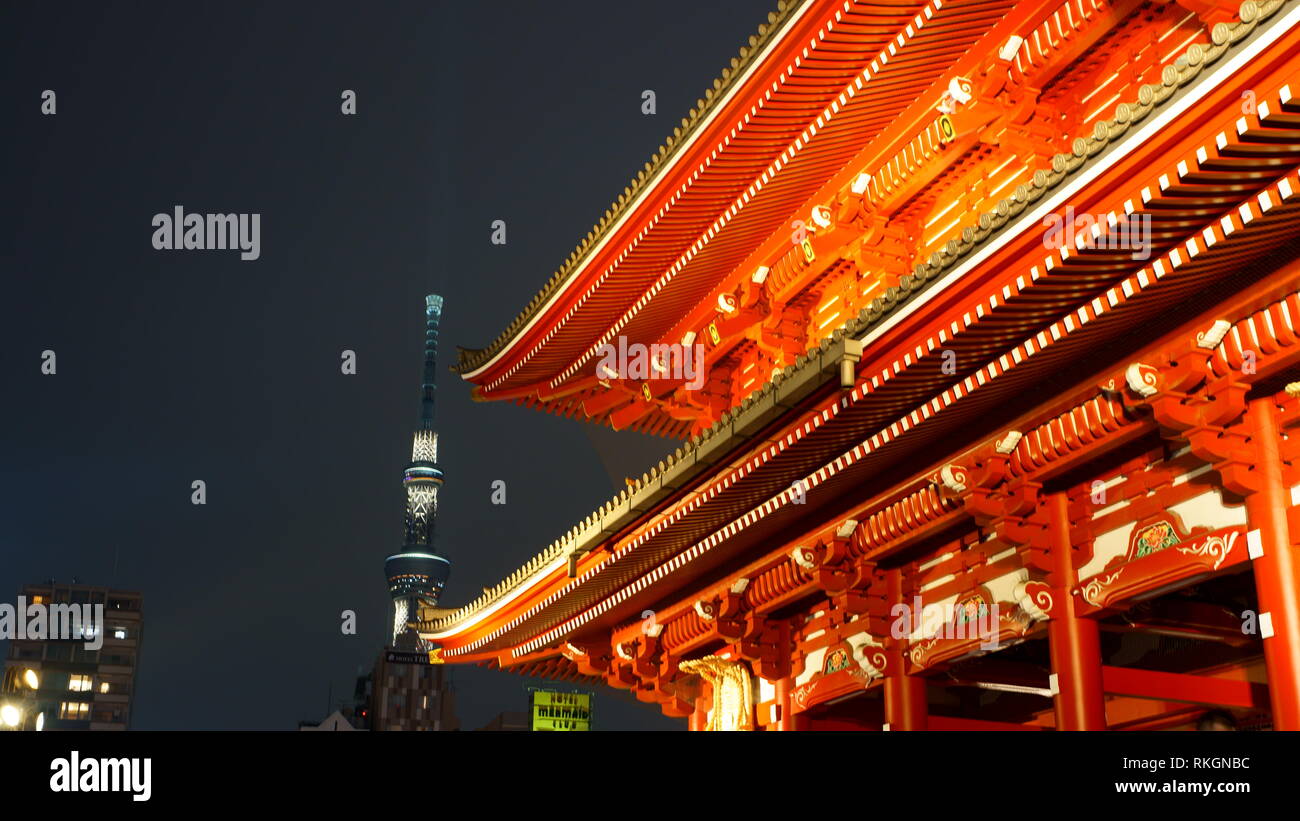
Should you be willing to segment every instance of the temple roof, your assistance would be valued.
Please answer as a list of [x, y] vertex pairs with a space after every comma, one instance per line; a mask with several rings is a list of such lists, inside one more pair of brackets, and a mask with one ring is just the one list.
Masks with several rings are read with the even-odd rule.
[[[752, 43], [688, 117], [523, 313], [487, 349], [463, 352], [456, 370], [474, 384], [477, 399], [510, 399], [564, 414], [608, 421], [609, 408], [594, 410], [580, 391], [594, 382], [598, 347], [622, 337], [647, 344], [680, 339], [691, 314], [812, 196], [888, 127], [906, 127], [897, 120], [905, 110], [925, 117], [954, 63], [976, 50], [981, 38], [998, 38], [1012, 0], [940, 0], [867, 3], [812, 1], [780, 6]], [[633, 423], [633, 429], [681, 438], [693, 430], [691, 422], [658, 410]]]
[[[1135, 99], [1117, 104], [1114, 117], [1098, 123], [1091, 136], [1075, 140], [1071, 151], [1053, 156], [1051, 164], [970, 224], [895, 289], [876, 300], [745, 401], [600, 508], [524, 566], [465, 607], [424, 625], [421, 631], [436, 638], [471, 632], [481, 636], [464, 651], [486, 650], [539, 633], [597, 602], [696, 543], [699, 534], [722, 533], [721, 524], [772, 505], [796, 478], [819, 475], [841, 459], [865, 465], [835, 478], [838, 467], [824, 477], [835, 482], [857, 477], [902, 437], [924, 444], [907, 430], [925, 426], [947, 407], [966, 405], [963, 413], [946, 415], [945, 427], [968, 424], [1021, 379], [1001, 380], [991, 392], [982, 389], [1007, 372], [1047, 374], [1066, 352], [1088, 350], [1139, 317], [1162, 322], [1177, 322], [1177, 316], [1161, 316], [1162, 302], [1140, 296], [1181, 265], [1179, 295], [1221, 280], [1240, 268], [1242, 255], [1267, 253], [1296, 222], [1295, 209], [1263, 215], [1283, 194], [1261, 193], [1259, 215], [1243, 215], [1196, 247], [1179, 245], [1177, 229], [1157, 234], [1151, 264], [1135, 273], [1112, 252], [1062, 250], [992, 290], [972, 316], [937, 332], [900, 363], [897, 343], [904, 331], [895, 321], [902, 309], [941, 292], [940, 281], [979, 265], [983, 271], [1043, 254], [1037, 237], [1024, 234], [1023, 213], [1046, 197], [1060, 197], [1063, 185], [1079, 179], [1098, 185], [1096, 174], [1115, 165], [1114, 144], [1153, 124], [1153, 116], [1246, 38], [1283, 4], [1263, 4], [1249, 21], [1215, 26], [1210, 44], [1191, 46], [1167, 66], [1159, 84], [1144, 85]], [[1235, 159], [1231, 144], [1198, 148], [1213, 173], [1198, 173], [1180, 162], [1172, 184], [1162, 177], [1160, 192], [1141, 191], [1139, 207], [1178, 221], [1198, 215], [1192, 194], [1211, 196], [1238, 190], [1251, 173], [1248, 161]], [[956, 383], [919, 364], [947, 334], [948, 345], [968, 345], [974, 359], [984, 363], [992, 350], [1007, 352]], [[833, 376], [846, 348], [863, 338], [884, 345], [850, 394], [840, 395]], [[570, 554], [582, 555], [638, 532], [642, 534], [566, 581], [562, 570]], [[651, 541], [694, 509], [695, 525], [678, 525], [679, 534]], [[807, 420], [771, 439], [774, 421]], [[545, 645], [536, 638], [522, 649], [530, 653]], [[879, 432], [854, 448], [864, 430]], [[961, 400], [979, 390], [984, 396], [973, 402]], [[1061, 317], [1044, 329], [1042, 316]], [[732, 550], [745, 539], [731, 532]], [[1040, 278], [1052, 289], [1034, 289]], [[964, 292], [962, 305], [978, 295]], [[483, 634], [482, 623], [496, 628]]]
[[736, 84], [745, 71], [788, 21], [793, 11], [811, 0], [780, 0], [776, 9], [740, 49], [696, 103], [625, 188], [539, 291], [497, 337], [482, 349], [459, 348], [458, 362], [451, 367], [454, 372], [467, 374], [481, 367], [501, 351], [542, 308], [555, 293], [567, 286], [576, 272], [587, 260], [590, 251], [601, 242], [631, 207], [643, 190], [655, 182], [663, 169], [679, 156]]

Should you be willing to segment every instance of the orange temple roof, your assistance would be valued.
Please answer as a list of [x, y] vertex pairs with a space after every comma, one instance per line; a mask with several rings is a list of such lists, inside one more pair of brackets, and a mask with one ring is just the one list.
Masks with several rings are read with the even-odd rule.
[[[1011, 0], [964, 0], [876, 3], [810, 1], [783, 3], [655, 155], [524, 311], [486, 349], [462, 350], [456, 370], [475, 385], [476, 399], [509, 399], [608, 422], [609, 412], [584, 412], [573, 385], [595, 379], [594, 348], [621, 335], [647, 343], [679, 339], [683, 317], [703, 301], [833, 176], [916, 101], [938, 96], [948, 70], [984, 38], [1000, 38], [999, 26], [1013, 6]], [[681, 438], [692, 425], [656, 412], [632, 427]]]
[[[804, 481], [836, 498], [870, 489], [883, 517], [901, 503], [918, 525], [943, 519], [948, 511], [910, 478], [928, 466], [947, 435], [979, 427], [994, 410], [1020, 398], [1021, 385], [1031, 377], [1041, 380], [1101, 346], [1113, 344], [1133, 322], [1171, 329], [1185, 318], [1164, 312], [1167, 301], [1232, 277], [1246, 258], [1259, 258], [1294, 234], [1300, 219], [1295, 207], [1274, 208], [1300, 186], [1286, 179], [1266, 189], [1255, 169], [1270, 158], [1248, 146], [1285, 143], [1283, 131], [1239, 129], [1241, 146], [1169, 128], [1149, 136], [1160, 117], [1189, 116], [1178, 92], [1212, 70], [1281, 4], [1272, 4], [1251, 21], [1228, 24], [1208, 39], [1201, 28], [1154, 64], [1163, 80], [1110, 102], [1114, 117], [1101, 119], [1006, 194], [985, 202], [980, 216], [962, 224], [893, 288], [873, 299], [638, 480], [471, 604], [423, 623], [422, 633], [447, 647], [446, 657], [502, 663], [563, 664], [547, 649], [577, 628], [618, 625], [643, 604], [711, 568], [755, 554], [770, 532], [795, 524], [789, 504], [792, 485]], [[485, 351], [463, 355], [459, 370], [489, 399], [498, 388], [552, 406], [563, 400], [539, 398], [537, 385], [563, 377], [620, 309], [645, 303], [648, 280], [614, 264], [601, 296], [579, 302], [576, 291], [602, 281], [589, 278], [600, 242], [623, 231], [648, 232], [650, 222], [622, 225], [665, 180], [655, 165], [645, 189], [625, 195], [623, 217], [613, 213], [507, 333]], [[1152, 256], [1137, 273], [1113, 251], [1093, 248], [1044, 251], [1038, 213], [1069, 194], [1092, 207], [1158, 214], [1163, 221], [1152, 232]], [[971, 25], [967, 47], [1004, 14], [1006, 4], [934, 4], [919, 31], [939, 19], [955, 53], [915, 63], [912, 95], [935, 86], [963, 49], [952, 39]], [[819, 42], [797, 26], [842, 24], [841, 3], [784, 7], [755, 43], [773, 64], [737, 62], [752, 72], [776, 70], [792, 37], [814, 52]], [[1128, 425], [1114, 406], [1070, 394], [1021, 403], [1039, 419], [1049, 440], [1067, 424]], [[796, 178], [783, 195], [767, 229], [733, 229], [741, 260], [770, 238], [792, 211], [841, 173], [840, 155], [830, 146], [818, 178]], [[1180, 225], [1202, 216], [1203, 203], [1245, 190], [1259, 187], [1258, 206], [1207, 230], [1202, 243], [1184, 242]], [[673, 312], [735, 273], [721, 262], [694, 286], [656, 291], [667, 307], [658, 326], [645, 319], [647, 338], [671, 338]], [[889, 144], [864, 148], [886, 158], [915, 136], [910, 126], [881, 137]], [[549, 301], [574, 297], [566, 316], [587, 316], [587, 325], [559, 323]], [[951, 349], [964, 364], [956, 377], [937, 367], [938, 348]], [[1046, 5], [1022, 4], [1015, 25], [1036, 25]], [[1234, 99], [1234, 89], [1204, 91], [1207, 111]], [[1029, 430], [1022, 445], [1027, 460], [1045, 448], [1039, 434]], [[696, 113], [700, 129], [728, 130], [709, 110]], [[756, 577], [780, 569], [766, 556], [750, 569]], [[1293, 108], [1289, 88], [1259, 89]], [[726, 108], [728, 85], [718, 84], [713, 106]], [[895, 65], [905, 65], [907, 39], [898, 39]], [[1273, 117], [1271, 127], [1286, 130], [1289, 114]], [[844, 384], [844, 361], [853, 362], [851, 382]], [[926, 110], [930, 101], [896, 100]], [[1176, 286], [1161, 280], [1178, 268]], [[614, 257], [626, 262], [631, 241]], [[674, 250], [660, 247], [662, 265]], [[746, 115], [727, 108], [735, 123]]]

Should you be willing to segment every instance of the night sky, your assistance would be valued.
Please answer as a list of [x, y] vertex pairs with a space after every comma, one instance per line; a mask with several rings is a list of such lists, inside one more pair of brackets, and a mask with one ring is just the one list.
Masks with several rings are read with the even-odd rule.
[[[21, 585], [53, 578], [144, 591], [145, 624], [133, 719], [135, 729], [294, 729], [300, 719], [319, 720], [372, 664], [384, 638], [387, 598], [381, 563], [402, 541], [402, 476], [417, 418], [425, 293], [444, 294], [438, 412], [444, 473], [438, 544], [455, 562], [443, 604], [462, 605], [536, 553], [676, 444], [509, 405], [471, 402], [469, 386], [448, 370], [457, 347], [483, 347], [523, 308], [772, 9], [775, 0], [564, 2], [5, 3], [0, 9], [0, 187], [0, 296], [1, 538], [0, 601], [13, 601]], [[188, 212], [261, 213], [261, 259], [242, 262], [237, 251], [157, 251], [150, 220], [179, 205]], [[458, 666], [453, 670], [462, 727], [478, 728], [502, 710], [523, 710], [532, 678]], [[595, 708], [598, 728], [685, 728], [622, 693], [601, 687]], [[359, 634], [341, 635], [340, 612], [357, 611]], [[343, 89], [357, 92], [357, 116], [340, 113]], [[507, 222], [507, 245], [490, 244], [491, 222]], [[507, 505], [491, 505], [491, 483], [507, 482]], [[657, 92], [657, 115], [640, 113], [644, 89]], [[356, 351], [357, 375], [341, 374], [342, 351]], [[207, 505], [190, 503], [195, 479], [207, 483]], [[55, 90], [57, 114], [41, 114], [43, 90]], [[41, 374], [41, 353], [56, 352], [57, 374]]]

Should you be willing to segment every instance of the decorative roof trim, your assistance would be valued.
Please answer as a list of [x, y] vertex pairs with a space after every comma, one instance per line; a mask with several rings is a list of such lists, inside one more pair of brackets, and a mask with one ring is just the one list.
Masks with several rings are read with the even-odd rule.
[[762, 62], [767, 53], [781, 40], [778, 34], [813, 5], [811, 0], [778, 0], [776, 11], [768, 14], [766, 21], [740, 50], [696, 104], [632, 180], [620, 196], [524, 309], [489, 345], [481, 349], [458, 348], [459, 358], [452, 370], [467, 379], [482, 371], [499, 355], [507, 351], [530, 326], [543, 315], [563, 287], [608, 240], [653, 188], [653, 181], [671, 170]]
[[[874, 89], [871, 80], [897, 51], [905, 46], [920, 33], [929, 14], [917, 14], [876, 56], [867, 66], [850, 77], [839, 94], [824, 106], [822, 110], [757, 177], [748, 189], [736, 196], [728, 208], [723, 209], [714, 221], [645, 292], [642, 297], [622, 314], [601, 337], [557, 376], [548, 382], [548, 387], [554, 389], [577, 373], [585, 364], [598, 355], [602, 347], [612, 342], [620, 331], [696, 256], [755, 198], [768, 181], [775, 186], [780, 172], [800, 155], [801, 150], [809, 145], [818, 132], [828, 126], [846, 103], [861, 91]], [[927, 13], [942, 4], [933, 2], [925, 8]], [[499, 377], [490, 388], [500, 384], [505, 377]], [[835, 23], [833, 19], [825, 28], [828, 32]]]

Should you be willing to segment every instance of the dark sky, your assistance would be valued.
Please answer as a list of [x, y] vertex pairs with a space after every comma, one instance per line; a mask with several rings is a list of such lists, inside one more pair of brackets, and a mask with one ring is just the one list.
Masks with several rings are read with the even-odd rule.
[[[672, 445], [508, 405], [471, 403], [468, 385], [446, 370], [456, 346], [483, 347], [523, 307], [772, 8], [773, 0], [662, 0], [654, 3], [554, 2], [4, 3], [0, 10], [0, 186], [0, 362], [1, 601], [12, 601], [21, 584], [53, 577], [144, 591], [146, 620], [133, 725], [139, 729], [286, 729], [326, 711], [328, 690], [350, 691], [359, 668], [371, 666], [383, 638], [386, 602], [382, 562], [402, 538], [401, 476], [418, 410], [424, 293], [445, 295], [438, 410], [446, 484], [438, 538], [455, 563], [444, 604], [461, 605], [540, 550]], [[261, 258], [245, 262], [233, 251], [155, 251], [150, 220], [178, 205], [192, 212], [261, 213]], [[523, 709], [531, 679], [473, 668], [454, 669], [462, 723], [477, 728], [503, 709]], [[604, 687], [595, 707], [601, 728], [677, 728], [685, 725]], [[340, 611], [359, 613], [359, 635], [341, 635]], [[355, 118], [339, 112], [344, 88], [359, 95]], [[507, 245], [489, 243], [494, 219], [508, 222]], [[658, 115], [640, 113], [643, 89], [657, 92]], [[207, 482], [207, 505], [191, 505], [191, 481]], [[357, 351], [358, 374], [339, 372], [344, 349]], [[495, 479], [507, 482], [508, 505], [489, 503]], [[57, 354], [57, 375], [40, 374], [42, 350]], [[56, 91], [57, 114], [40, 114], [44, 89]]]

